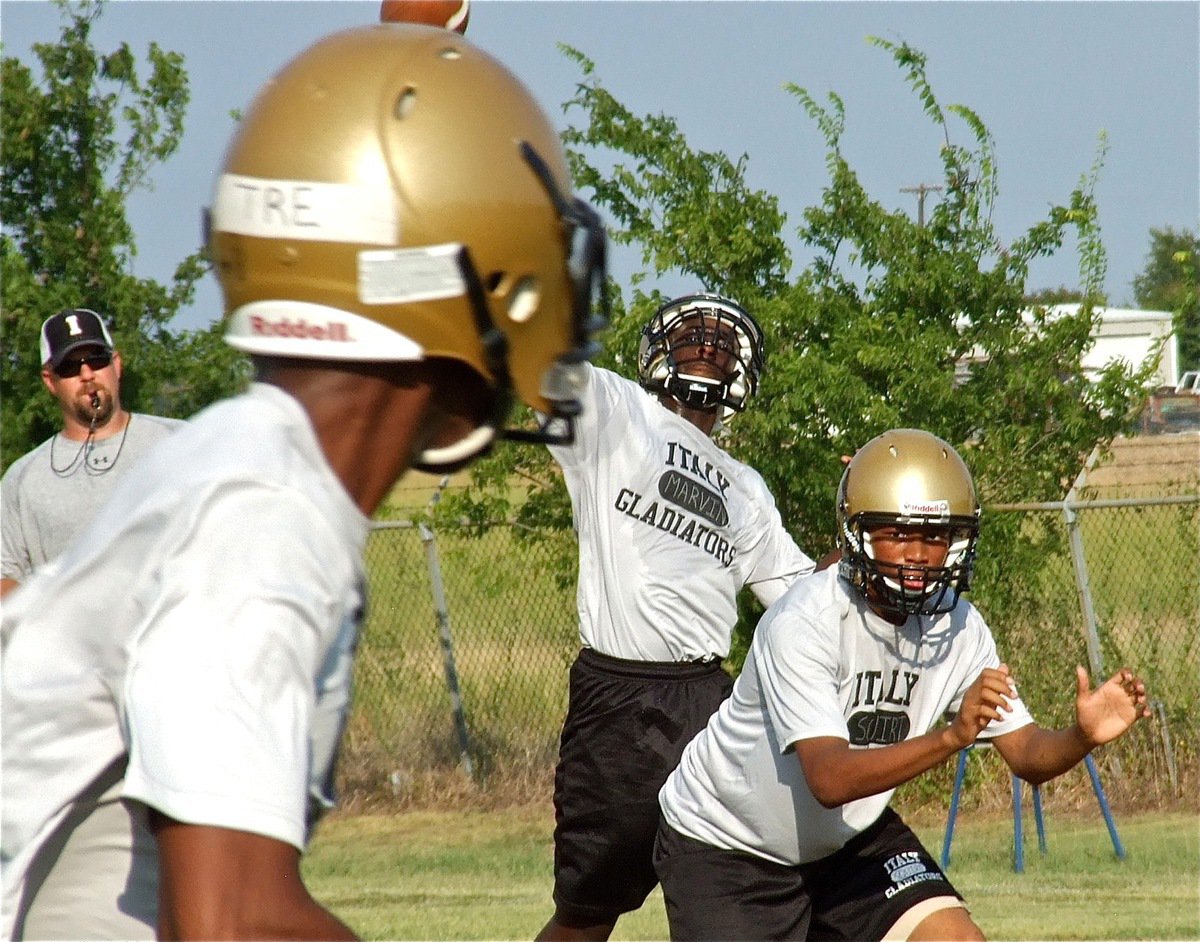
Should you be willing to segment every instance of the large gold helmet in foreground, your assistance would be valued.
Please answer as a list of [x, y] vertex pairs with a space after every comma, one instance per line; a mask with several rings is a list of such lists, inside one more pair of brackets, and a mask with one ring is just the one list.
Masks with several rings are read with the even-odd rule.
[[[504, 66], [453, 31], [405, 24], [378, 24], [330, 35], [294, 58], [262, 89], [244, 116], [224, 160], [208, 219], [210, 251], [225, 300], [228, 342], [249, 353], [328, 360], [410, 361], [437, 357], [462, 361], [482, 376], [495, 393], [494, 424], [457, 444], [422, 456], [422, 467], [452, 466], [485, 448], [506, 419], [513, 394], [548, 418], [569, 418], [578, 412], [579, 364], [596, 352], [593, 336], [607, 318], [605, 236], [596, 212], [574, 197], [558, 134], [525, 88]], [[601, 317], [591, 313], [598, 295]]]
[[[858, 451], [844, 471], [837, 497], [837, 540], [842, 553], [839, 572], [864, 594], [873, 589], [873, 599], [886, 609], [899, 614], [938, 614], [953, 610], [961, 592], [969, 587], [979, 529], [980, 509], [970, 471], [952, 445], [924, 430], [896, 428], [873, 439]], [[875, 559], [868, 530], [883, 526], [927, 526], [945, 527], [950, 539], [944, 566], [918, 566], [923, 579], [922, 589], [909, 588], [896, 572], [882, 573]]]

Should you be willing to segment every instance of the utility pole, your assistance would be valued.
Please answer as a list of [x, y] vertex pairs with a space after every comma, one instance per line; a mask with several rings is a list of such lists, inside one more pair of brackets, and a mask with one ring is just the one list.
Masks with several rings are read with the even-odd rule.
[[925, 224], [924, 207], [926, 194], [932, 192], [940, 192], [944, 189], [942, 185], [934, 185], [922, 183], [917, 185], [909, 187], [902, 187], [899, 192], [906, 193], [916, 193], [918, 200], [918, 223], [919, 227], [923, 228]]

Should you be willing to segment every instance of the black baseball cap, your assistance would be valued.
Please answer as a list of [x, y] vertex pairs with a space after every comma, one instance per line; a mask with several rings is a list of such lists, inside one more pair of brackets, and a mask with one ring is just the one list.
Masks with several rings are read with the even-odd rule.
[[70, 352], [81, 347], [101, 347], [111, 352], [114, 348], [112, 337], [102, 318], [94, 311], [84, 308], [77, 308], [62, 311], [46, 319], [42, 325], [40, 339], [41, 362], [56, 369]]

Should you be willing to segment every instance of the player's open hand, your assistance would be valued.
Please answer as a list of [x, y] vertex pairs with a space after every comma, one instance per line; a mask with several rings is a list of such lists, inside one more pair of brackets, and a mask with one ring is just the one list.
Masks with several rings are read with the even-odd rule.
[[1002, 663], [999, 668], [985, 668], [966, 692], [958, 712], [950, 725], [950, 733], [959, 743], [959, 749], [972, 744], [988, 723], [1001, 718], [1001, 710], [1007, 712], [1011, 709], [1009, 699], [1016, 696], [1015, 687], [1008, 666]]
[[1139, 718], [1151, 716], [1143, 681], [1124, 667], [1096, 689], [1091, 691], [1088, 672], [1081, 666], [1077, 666], [1077, 689], [1076, 704], [1077, 726], [1095, 747], [1122, 736]]

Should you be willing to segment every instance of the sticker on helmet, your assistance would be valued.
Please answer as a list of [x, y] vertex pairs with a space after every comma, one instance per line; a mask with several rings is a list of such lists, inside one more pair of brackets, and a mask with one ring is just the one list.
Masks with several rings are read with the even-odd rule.
[[358, 255], [358, 287], [360, 300], [365, 304], [393, 304], [442, 299], [463, 296], [466, 290], [463, 275], [457, 259], [462, 246], [455, 243], [406, 249], [361, 251]]
[[211, 214], [212, 231], [264, 238], [374, 245], [396, 245], [399, 231], [394, 202], [390, 197], [381, 199], [378, 188], [349, 184], [257, 178], [233, 174], [223, 174], [218, 181]]
[[422, 346], [396, 329], [356, 313], [327, 306], [288, 300], [263, 300], [244, 305], [229, 314], [225, 338], [232, 347], [252, 353], [267, 355], [308, 357], [343, 360], [414, 361], [425, 357]]
[[930, 517], [946, 520], [950, 515], [950, 508], [948, 500], [928, 500], [924, 501], [901, 501], [899, 509], [900, 515], [906, 517]]

